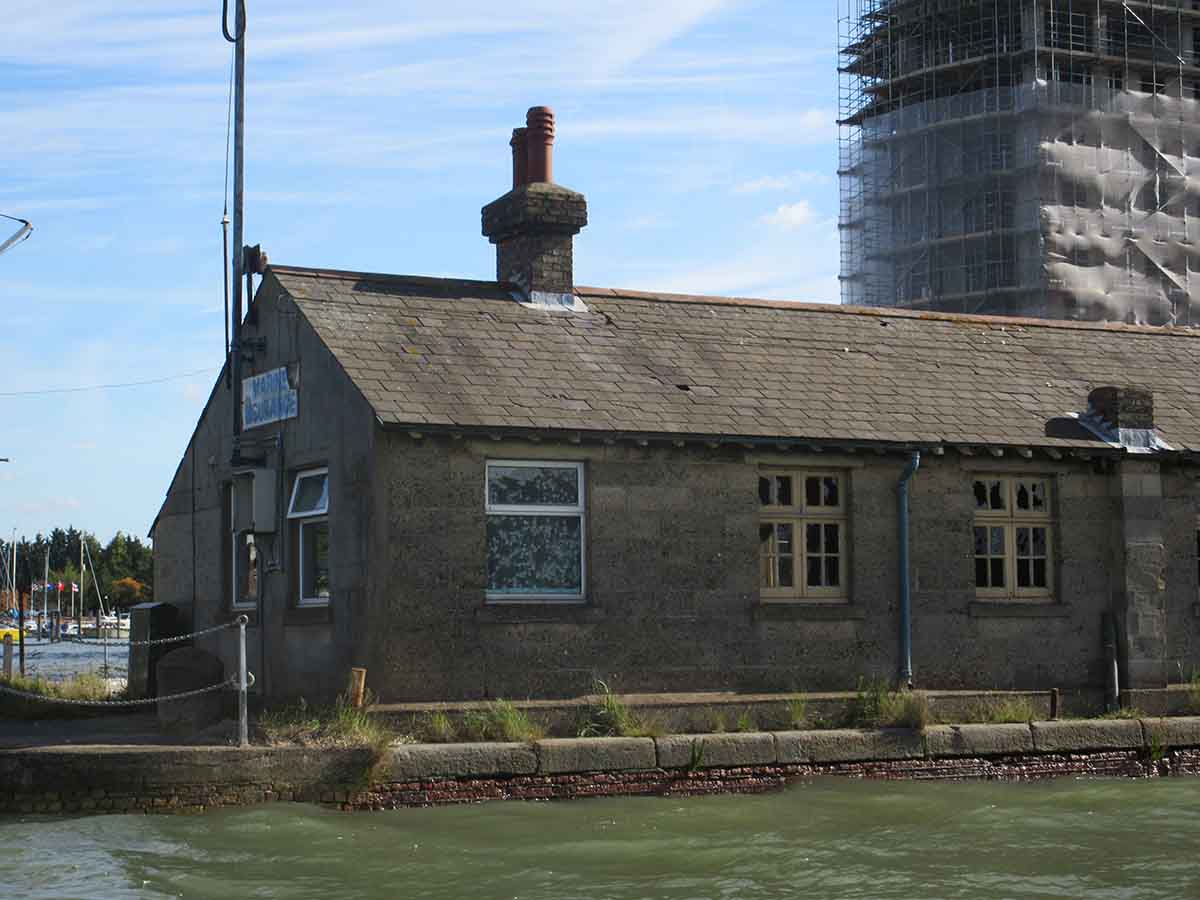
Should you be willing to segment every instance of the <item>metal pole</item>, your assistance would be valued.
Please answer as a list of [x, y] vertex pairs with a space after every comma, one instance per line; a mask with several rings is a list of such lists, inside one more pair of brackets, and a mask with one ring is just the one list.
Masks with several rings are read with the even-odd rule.
[[244, 1], [235, 0], [235, 36], [234, 131], [234, 182], [233, 241], [232, 245], [233, 257], [232, 284], [233, 288], [231, 358], [233, 401], [233, 461], [235, 465], [240, 461], [242, 383], [241, 378], [242, 364], [240, 342], [243, 302], [242, 276], [244, 264], [243, 236], [244, 164], [245, 36], [246, 27]]
[[901, 665], [900, 678], [902, 686], [911, 688], [913, 683], [910, 577], [909, 550], [909, 482], [918, 469], [920, 462], [920, 453], [914, 450], [898, 484], [899, 504], [898, 512], [900, 587], [901, 641]]
[[247, 617], [243, 615], [238, 618], [239, 634], [239, 648], [238, 663], [239, 667], [238, 680], [238, 724], [239, 746], [245, 748], [249, 746], [248, 735], [247, 688], [246, 633]]

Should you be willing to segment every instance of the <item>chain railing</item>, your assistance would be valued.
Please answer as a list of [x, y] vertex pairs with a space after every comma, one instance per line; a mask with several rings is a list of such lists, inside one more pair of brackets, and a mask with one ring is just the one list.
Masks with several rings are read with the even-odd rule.
[[[0, 682], [0, 694], [12, 695], [36, 702], [95, 708], [129, 708], [184, 699], [231, 688], [238, 690], [238, 721], [239, 743], [241, 747], [249, 747], [248, 732], [247, 689], [255, 683], [255, 676], [247, 669], [246, 644], [246, 628], [249, 617], [241, 615], [232, 621], [196, 631], [166, 638], [141, 641], [129, 641], [127, 645], [149, 647], [181, 642], [235, 627], [239, 629], [238, 660], [238, 669], [236, 673], [223, 681], [201, 688], [150, 698], [123, 700], [91, 700], [57, 697], [15, 689]], [[68, 637], [63, 641], [75, 643], [94, 644], [98, 641]]]

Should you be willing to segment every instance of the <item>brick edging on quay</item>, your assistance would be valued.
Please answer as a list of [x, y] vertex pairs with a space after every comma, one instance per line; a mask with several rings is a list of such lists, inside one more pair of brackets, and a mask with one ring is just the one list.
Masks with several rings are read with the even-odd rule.
[[1148, 776], [1200, 774], [1200, 716], [1161, 719], [1075, 720], [995, 725], [938, 725], [919, 732], [902, 729], [757, 732], [630, 738], [547, 739], [529, 743], [397, 744], [380, 756], [367, 749], [114, 746], [44, 747], [0, 751], [0, 814], [143, 812], [191, 812], [281, 800], [321, 803], [352, 811], [474, 802], [493, 799], [566, 799], [596, 796], [746, 793], [774, 790], [793, 780], [827, 775], [887, 779], [1029, 779], [1071, 775]]

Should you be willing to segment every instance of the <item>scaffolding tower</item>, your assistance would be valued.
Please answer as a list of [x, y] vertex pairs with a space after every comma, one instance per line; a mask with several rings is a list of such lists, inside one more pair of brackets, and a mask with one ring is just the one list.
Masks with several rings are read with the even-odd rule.
[[839, 0], [839, 168], [842, 302], [850, 304], [945, 311], [1128, 322], [1200, 324], [1200, 282], [1196, 240], [1200, 231], [1200, 109], [1200, 8], [1190, 0]]

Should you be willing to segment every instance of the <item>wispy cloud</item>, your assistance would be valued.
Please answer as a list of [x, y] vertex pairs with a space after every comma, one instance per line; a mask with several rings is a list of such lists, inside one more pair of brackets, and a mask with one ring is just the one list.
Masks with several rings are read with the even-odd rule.
[[809, 201], [802, 200], [794, 203], [781, 205], [773, 212], [762, 217], [762, 221], [768, 225], [788, 230], [795, 230], [813, 223], [817, 217]]
[[816, 171], [797, 171], [782, 175], [766, 175], [740, 182], [734, 188], [734, 193], [749, 194], [790, 190], [800, 185], [827, 184], [832, 181], [831, 176], [825, 173]]

